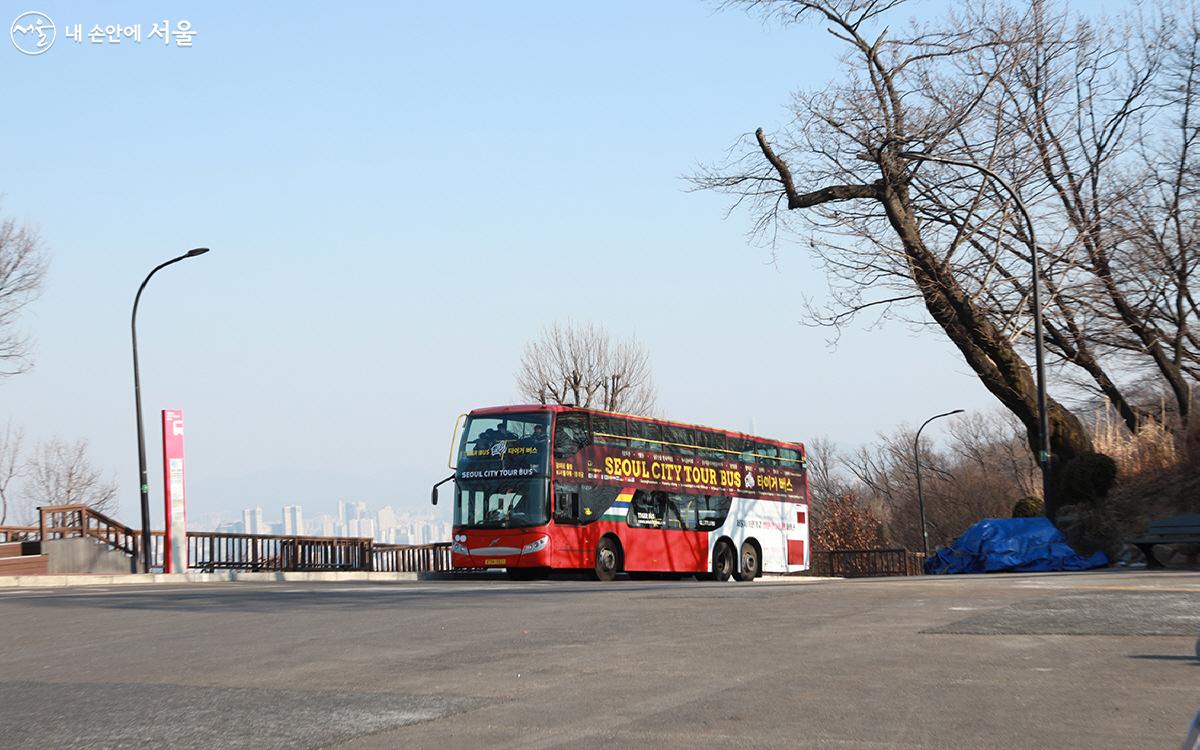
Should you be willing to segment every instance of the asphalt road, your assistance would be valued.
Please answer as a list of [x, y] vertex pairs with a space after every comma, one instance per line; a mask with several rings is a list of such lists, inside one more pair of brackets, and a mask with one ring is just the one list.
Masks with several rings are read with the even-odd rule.
[[944, 577], [921, 579], [739, 583], [655, 582], [451, 582], [396, 584], [225, 584], [0, 591], [0, 746], [7, 748], [228, 747], [353, 748], [744, 747], [1178, 748], [1200, 704], [1200, 573], [1130, 571], [1032, 576]]

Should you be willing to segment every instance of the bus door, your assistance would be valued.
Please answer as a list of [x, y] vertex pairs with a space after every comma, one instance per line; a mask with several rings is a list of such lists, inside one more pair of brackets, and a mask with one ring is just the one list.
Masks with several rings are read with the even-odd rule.
[[796, 503], [786, 502], [779, 504], [785, 509], [786, 561], [788, 566], [800, 566], [805, 564], [807, 551], [808, 506]]

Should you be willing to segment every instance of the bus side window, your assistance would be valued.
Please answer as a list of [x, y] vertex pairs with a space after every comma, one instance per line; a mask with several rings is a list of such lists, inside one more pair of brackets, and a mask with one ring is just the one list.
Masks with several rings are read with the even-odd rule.
[[577, 523], [579, 519], [580, 497], [580, 485], [554, 483], [555, 521], [559, 523]]
[[729, 497], [723, 496], [703, 496], [698, 498], [699, 502], [698, 509], [698, 527], [702, 530], [710, 530], [723, 525], [729, 512], [731, 502]]
[[554, 451], [557, 458], [568, 458], [576, 454], [583, 447], [588, 444], [589, 436], [586, 414], [582, 413], [565, 412], [559, 414], [555, 422]]
[[636, 490], [631, 502], [628, 522], [630, 526], [645, 528], [661, 528], [663, 524], [663, 518], [665, 507], [666, 494], [660, 491]]
[[626, 437], [628, 433], [626, 420], [615, 417], [592, 415], [592, 431], [594, 442], [600, 445], [626, 446], [628, 442]]
[[730, 437], [728, 443], [728, 449], [737, 453], [737, 460], [743, 463], [751, 464], [756, 463], [755, 448], [755, 442], [740, 438]]
[[688, 428], [669, 426], [664, 426], [664, 433], [668, 442], [672, 444], [670, 448], [671, 452], [682, 455], [696, 455], [695, 449], [691, 447], [697, 445], [697, 436], [695, 430]]
[[724, 452], [726, 448], [726, 436], [722, 433], [704, 430], [699, 432], [698, 436], [700, 440], [699, 444], [704, 448], [700, 453], [700, 457], [710, 460], [721, 461], [728, 460], [732, 457]]
[[629, 433], [631, 437], [631, 445], [636, 448], [651, 450], [661, 450], [663, 437], [658, 423], [639, 420], [629, 420]]
[[779, 454], [784, 464], [782, 465], [796, 467], [800, 462], [800, 453], [798, 450], [789, 448], [779, 448]]
[[581, 485], [579, 513], [579, 522], [586, 524], [599, 520], [604, 513], [610, 508], [620, 493], [621, 487], [598, 485]]
[[763, 465], [772, 466], [779, 466], [780, 462], [778, 459], [779, 454], [777, 446], [761, 443], [755, 444], [755, 452], [758, 457], [758, 463]]
[[703, 498], [693, 495], [668, 494], [667, 499], [667, 507], [665, 517], [666, 527], [672, 529], [695, 530], [697, 526], [697, 514], [699, 501]]

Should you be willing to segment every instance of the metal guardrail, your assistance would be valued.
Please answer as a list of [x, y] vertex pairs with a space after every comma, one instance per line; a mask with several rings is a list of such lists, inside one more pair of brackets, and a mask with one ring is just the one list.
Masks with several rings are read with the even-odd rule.
[[206, 571], [223, 570], [275, 571], [372, 571], [372, 540], [363, 538], [289, 536], [210, 532], [188, 532], [187, 539], [189, 567]]
[[451, 570], [451, 542], [422, 545], [374, 545], [373, 550], [373, 570], [389, 572], [441, 572]]
[[900, 548], [892, 549], [846, 550], [815, 551], [812, 553], [810, 574], [816, 576], [844, 577], [913, 576], [923, 575], [924, 554]]

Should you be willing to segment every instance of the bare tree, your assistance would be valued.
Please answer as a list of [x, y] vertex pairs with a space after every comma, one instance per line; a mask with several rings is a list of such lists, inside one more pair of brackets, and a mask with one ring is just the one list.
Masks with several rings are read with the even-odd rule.
[[[951, 541], [973, 523], [988, 517], [1008, 517], [1015, 502], [1040, 487], [1039, 466], [1025, 447], [1021, 424], [1007, 413], [962, 415], [950, 420], [945, 448], [937, 449], [930, 440], [922, 440], [920, 451], [926, 518], [931, 542], [938, 545]], [[848, 458], [846, 464], [853, 477], [847, 492], [855, 495], [864, 506], [874, 508], [883, 522], [883, 535], [889, 543], [916, 550], [922, 544], [916, 488], [912, 429], [901, 428], [885, 435]]]
[[33, 229], [19, 225], [11, 219], [0, 221], [0, 377], [10, 376], [25, 371], [30, 367], [28, 339], [16, 329], [17, 318], [22, 309], [36, 298], [40, 292], [46, 271], [46, 262], [39, 237]]
[[14, 430], [10, 421], [0, 436], [0, 525], [5, 524], [14, 500], [12, 493], [12, 481], [22, 473], [21, 452], [23, 440], [23, 433], [20, 429]]
[[[1046, 331], [1051, 352], [1088, 375], [1079, 382], [1109, 400], [1130, 430], [1137, 432], [1145, 421], [1143, 411], [1127, 394], [1140, 378], [1154, 380], [1173, 395], [1182, 427], [1186, 428], [1190, 404], [1186, 370], [1189, 318], [1185, 291], [1196, 251], [1190, 244], [1190, 207], [1180, 194], [1191, 192], [1187, 172], [1195, 167], [1196, 32], [1195, 7], [1178, 19], [1165, 4], [1141, 6], [1128, 16], [1111, 19], [1078, 19], [1054, 10], [1054, 3], [1037, 0], [1014, 26], [1011, 66], [996, 78], [986, 111], [1004, 145], [962, 141], [954, 147], [976, 159], [991, 159], [1021, 179], [1022, 190], [1033, 200], [1041, 233], [1051, 240], [1039, 249], [1050, 294]], [[997, 275], [1003, 281], [985, 290], [991, 314], [1017, 320], [1026, 292], [1020, 278], [1011, 278], [1011, 267], [1000, 260]], [[981, 227], [1003, 255], [1015, 258], [1010, 245], [1028, 245], [1018, 225]]]
[[27, 463], [27, 475], [24, 487], [24, 495], [34, 505], [80, 504], [87, 505], [102, 513], [111, 514], [117, 509], [117, 483], [104, 479], [101, 471], [93, 467], [88, 458], [88, 444], [86, 440], [79, 440], [71, 444], [55, 438], [39, 446]]
[[574, 404], [578, 406], [643, 415], [653, 414], [656, 400], [648, 353], [642, 344], [633, 338], [616, 341], [601, 327], [590, 323], [578, 324], [569, 321], [544, 328], [540, 338], [527, 343], [517, 378], [518, 387], [522, 397], [538, 403]]
[[[831, 304], [810, 310], [814, 320], [838, 329], [865, 311], [942, 329], [982, 382], [1024, 426], [1029, 446], [1039, 452], [1035, 387], [1027, 362], [1032, 345], [1030, 270], [1036, 254], [1045, 282], [1045, 338], [1059, 387], [1049, 402], [1050, 451], [1059, 466], [1094, 447], [1082, 421], [1058, 399], [1091, 391], [1111, 403], [1132, 432], [1144, 428], [1147, 410], [1128, 394], [1145, 392], [1148, 381], [1172, 396], [1183, 433], [1187, 431], [1192, 387], [1200, 377], [1200, 339], [1192, 278], [1200, 263], [1200, 109], [1200, 23], [1194, 3], [1139, 5], [1116, 19], [1073, 17], [1052, 0], [1032, 0], [1018, 8], [999, 2], [964, 2], [947, 15], [898, 31], [884, 18], [904, 0], [734, 0], [783, 24], [816, 20], [845, 45], [844, 76], [822, 90], [795, 94], [792, 123], [770, 136], [759, 127], [725, 163], [702, 171], [692, 180], [698, 188], [724, 191], [753, 213], [753, 234], [774, 244], [784, 232], [800, 232], [830, 278]], [[915, 151], [982, 165], [1015, 185], [1034, 216], [1040, 241], [1036, 250], [1010, 196], [974, 170], [913, 159]]]
[[846, 495], [849, 489], [847, 479], [842, 472], [842, 456], [837, 444], [827, 436], [822, 436], [806, 443], [805, 447], [806, 467], [810, 498], [810, 503], [815, 507], [828, 500]]

